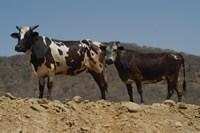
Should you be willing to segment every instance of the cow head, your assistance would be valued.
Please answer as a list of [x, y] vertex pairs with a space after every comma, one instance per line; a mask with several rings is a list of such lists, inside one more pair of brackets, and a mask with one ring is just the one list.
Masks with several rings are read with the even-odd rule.
[[105, 60], [106, 64], [110, 65], [114, 63], [117, 57], [117, 54], [118, 50], [123, 50], [124, 48], [124, 47], [117, 45], [121, 42], [118, 41], [114, 42], [104, 43], [104, 45], [99, 47], [101, 48], [100, 49], [103, 51], [105, 51]]
[[32, 46], [30, 45], [33, 43], [31, 43], [34, 37], [38, 36], [38, 32], [33, 32], [33, 30], [37, 28], [40, 25], [34, 25], [36, 26], [28, 27], [22, 27], [16, 26], [16, 27], [19, 31], [19, 33], [15, 33], [11, 34], [11, 37], [16, 38], [18, 39], [18, 43], [15, 47], [15, 50], [18, 52], [25, 52], [30, 49], [31, 49]]

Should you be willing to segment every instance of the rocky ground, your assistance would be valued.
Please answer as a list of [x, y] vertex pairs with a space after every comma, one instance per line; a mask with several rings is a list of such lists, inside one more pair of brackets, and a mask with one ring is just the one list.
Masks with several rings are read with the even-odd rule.
[[52, 101], [49, 101], [45, 99], [29, 98], [21, 99], [23, 98], [17, 98], [6, 92], [5, 96], [0, 97], [0, 129], [2, 133], [38, 133], [44, 133], [48, 132], [53, 133], [64, 133], [62, 132], [76, 133], [132, 133], [130, 132], [137, 133], [196, 133], [200, 132], [200, 106], [193, 105], [181, 103], [176, 103], [171, 100], [164, 101], [163, 103], [155, 103], [151, 105], [140, 105], [135, 103], [127, 102], [109, 102], [101, 100], [95, 102], [91, 102], [88, 100], [84, 100], [78, 96], [74, 97], [71, 101], [67, 99], [62, 103], [56, 100]]

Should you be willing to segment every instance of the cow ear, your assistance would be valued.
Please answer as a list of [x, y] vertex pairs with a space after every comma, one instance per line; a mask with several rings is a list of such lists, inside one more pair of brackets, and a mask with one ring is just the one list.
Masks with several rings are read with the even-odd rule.
[[124, 47], [123, 46], [119, 46], [118, 49], [120, 50], [124, 50]]
[[103, 52], [104, 51], [106, 50], [106, 46], [100, 46], [100, 48]]
[[38, 36], [40, 34], [37, 32], [33, 32], [32, 35], [34, 37]]
[[14, 38], [18, 38], [19, 36], [19, 34], [17, 33], [12, 33], [10, 36]]

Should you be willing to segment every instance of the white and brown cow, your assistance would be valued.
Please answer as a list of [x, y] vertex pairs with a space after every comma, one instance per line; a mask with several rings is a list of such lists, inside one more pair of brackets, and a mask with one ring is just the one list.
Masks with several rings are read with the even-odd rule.
[[51, 91], [54, 79], [54, 76], [59, 74], [62, 75], [70, 75], [70, 76], [78, 74], [84, 71], [89, 72], [93, 77], [97, 83], [100, 89], [101, 93], [101, 98], [105, 100], [105, 90], [107, 90], [107, 82], [104, 75], [103, 71], [104, 61], [104, 53], [99, 49], [101, 43], [88, 40], [76, 41], [64, 41], [56, 40], [43, 36], [39, 36], [38, 32], [33, 32], [39, 25], [29, 27], [20, 27], [16, 26], [20, 33], [15, 33], [11, 34], [12, 37], [18, 39], [18, 43], [14, 49], [18, 52], [24, 52], [29, 58], [32, 69], [34, 73], [39, 80], [39, 92], [40, 90], [39, 98], [43, 98], [43, 93], [45, 82], [45, 78], [48, 77], [48, 84], [47, 82], [48, 90], [48, 94], [47, 98], [52, 100]]
[[174, 91], [174, 88], [177, 92], [178, 96], [178, 101], [181, 102], [182, 98], [182, 88], [179, 87], [177, 81], [178, 83], [178, 76], [181, 65], [183, 66], [183, 77], [184, 75], [183, 87], [184, 91], [186, 89], [185, 72], [184, 63], [184, 59], [180, 54], [176, 53], [142, 53], [131, 50], [125, 49], [121, 46], [118, 45], [119, 42], [112, 42], [108, 43], [104, 44], [106, 45], [99, 47], [106, 52], [105, 59], [106, 64], [110, 65], [114, 64], [116, 68], [121, 79], [126, 85], [130, 99], [130, 101], [133, 101], [132, 90], [132, 83], [136, 82], [137, 88], [141, 98], [141, 101], [143, 104], [142, 86], [141, 84], [144, 83], [149, 84], [156, 83], [162, 80], [166, 80], [168, 84], [168, 92], [167, 99], [170, 99]]

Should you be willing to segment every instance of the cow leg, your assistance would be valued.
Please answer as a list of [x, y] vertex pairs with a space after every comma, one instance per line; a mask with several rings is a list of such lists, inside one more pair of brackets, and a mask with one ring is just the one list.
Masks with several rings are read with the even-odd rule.
[[39, 82], [39, 97], [40, 99], [43, 98], [43, 94], [45, 83], [45, 79], [40, 79]]
[[132, 84], [126, 84], [127, 89], [130, 99], [131, 102], [133, 102], [132, 87]]
[[91, 74], [98, 85], [100, 89], [101, 93], [101, 99], [105, 99], [103, 100], [107, 99], [105, 97], [105, 90], [107, 90], [107, 86], [108, 86], [104, 76], [103, 72], [99, 73], [94, 72], [96, 71], [89, 70], [87, 71]]
[[47, 99], [49, 100], [53, 100], [52, 95], [51, 97], [51, 92], [53, 84], [53, 78], [48, 77], [48, 81], [47, 85], [48, 89]]
[[166, 99], [170, 99], [172, 95], [174, 92], [174, 82], [168, 79], [168, 94]]
[[182, 92], [183, 92], [181, 88], [179, 86], [177, 82], [175, 85], [175, 89], [177, 93], [178, 97], [178, 102], [181, 102], [182, 100]]
[[143, 96], [142, 88], [141, 81], [139, 80], [135, 80], [137, 88], [137, 90], [140, 95], [141, 99], [141, 103], [144, 103]]

